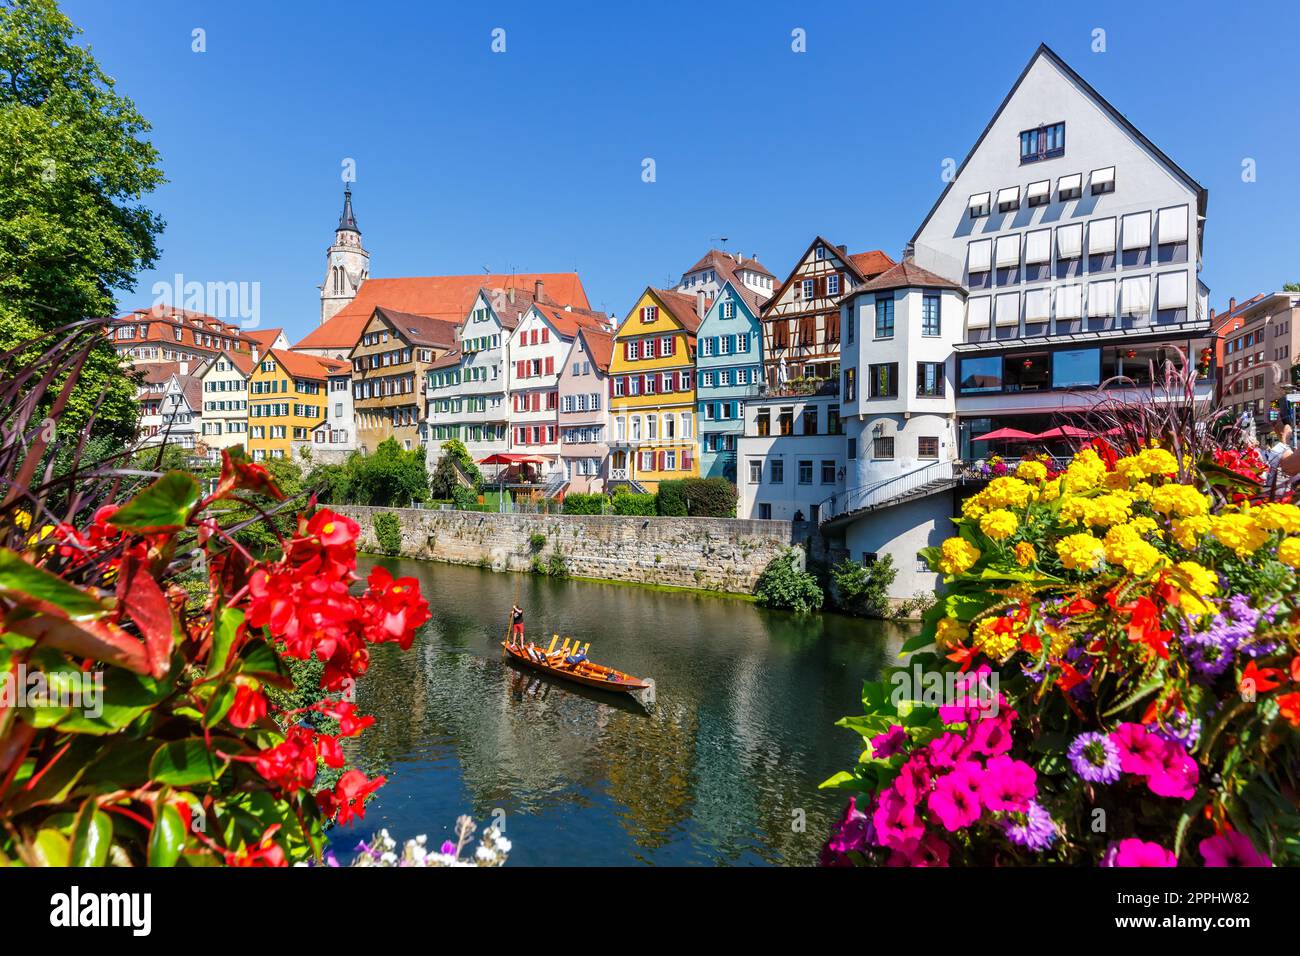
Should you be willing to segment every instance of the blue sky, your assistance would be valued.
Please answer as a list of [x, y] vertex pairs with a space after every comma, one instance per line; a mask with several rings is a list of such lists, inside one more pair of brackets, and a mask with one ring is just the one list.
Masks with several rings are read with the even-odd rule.
[[[1274, 38], [1297, 35], [1300, 16], [1290, 3], [1092, 4], [1065, 11], [1040, 3], [830, 4], [737, 2], [628, 4], [371, 2], [63, 0], [109, 74], [149, 119], [169, 182], [150, 201], [167, 222], [160, 265], [119, 301], [124, 308], [150, 304], [152, 283], [182, 272], [187, 280], [260, 283], [262, 326], [283, 325], [294, 342], [316, 325], [328, 246], [341, 204], [341, 163], [356, 160], [355, 207], [375, 276], [579, 270], [594, 306], [623, 315], [645, 284], [667, 284], [723, 236], [782, 276], [816, 233], [856, 251], [880, 247], [896, 257], [939, 193], [944, 158], [963, 158], [1040, 41], [1046, 42], [1210, 192], [1204, 273], [1214, 307], [1300, 278], [1300, 137], [1293, 67]], [[806, 30], [806, 53], [792, 53], [791, 31]], [[206, 53], [191, 51], [193, 29], [206, 31]], [[1106, 30], [1106, 52], [1091, 52], [1093, 30]], [[641, 181], [645, 157], [655, 159], [657, 182]], [[490, 50], [495, 28], [505, 29], [506, 53]], [[1241, 181], [1245, 158], [1255, 160], [1256, 182]]]

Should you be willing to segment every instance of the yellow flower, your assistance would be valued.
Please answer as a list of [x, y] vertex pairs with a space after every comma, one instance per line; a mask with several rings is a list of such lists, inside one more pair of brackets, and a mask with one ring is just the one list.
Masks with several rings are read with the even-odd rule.
[[962, 516], [969, 518], [977, 518], [983, 515], [987, 510], [984, 502], [983, 491], [966, 499], [962, 505]]
[[987, 504], [995, 508], [1004, 507], [1024, 507], [1031, 498], [1032, 490], [1024, 481], [1014, 477], [1000, 477], [992, 480], [982, 494]]
[[25, 531], [30, 528], [32, 517], [30, 513], [24, 510], [18, 510], [14, 516], [15, 525], [21, 530]]
[[960, 574], [972, 567], [981, 555], [980, 551], [963, 538], [953, 537], [945, 540], [941, 545], [940, 551], [941, 555], [938, 565], [940, 571], [948, 575]]
[[1017, 650], [1019, 643], [1018, 637], [1010, 632], [992, 630], [997, 618], [983, 618], [976, 626], [973, 637], [973, 644], [982, 652], [991, 659], [999, 661], [1004, 660]]
[[1092, 499], [1085, 504], [1084, 516], [1086, 523], [1092, 526], [1111, 526], [1121, 524], [1127, 521], [1130, 516], [1131, 502], [1127, 496], [1119, 493], [1112, 493]]
[[1210, 527], [1210, 519], [1204, 515], [1197, 515], [1181, 519], [1175, 519], [1172, 524], [1172, 535], [1175, 542], [1186, 551], [1193, 551], [1198, 547], [1201, 536], [1208, 532]]
[[1167, 484], [1152, 490], [1148, 499], [1151, 508], [1161, 514], [1178, 516], [1183, 518], [1208, 514], [1209, 502], [1205, 495], [1193, 487], [1177, 484]]
[[968, 629], [956, 617], [944, 617], [939, 620], [935, 638], [936, 646], [942, 649], [951, 648], [963, 642], [968, 635]]
[[1164, 561], [1163, 555], [1155, 548], [1144, 540], [1133, 526], [1123, 525], [1112, 528], [1104, 538], [1105, 556], [1108, 562], [1121, 566], [1128, 572], [1137, 576], [1144, 576]]
[[1176, 567], [1187, 579], [1188, 585], [1193, 592], [1201, 596], [1210, 596], [1217, 593], [1219, 585], [1218, 577], [1213, 571], [1194, 561], [1187, 560], [1177, 563]]
[[1068, 569], [1089, 571], [1100, 568], [1104, 555], [1104, 546], [1101, 540], [1088, 533], [1079, 533], [1066, 536], [1057, 543], [1056, 550], [1063, 566]]
[[1035, 562], [1037, 558], [1037, 553], [1033, 544], [1028, 542], [1020, 542], [1014, 546], [1014, 552], [1017, 562], [1020, 567], [1027, 567]]
[[1228, 513], [1210, 516], [1210, 533], [1225, 546], [1231, 549], [1240, 557], [1246, 557], [1263, 546], [1268, 540], [1267, 532], [1258, 525], [1252, 516], [1245, 514]]
[[1178, 471], [1178, 462], [1174, 455], [1164, 448], [1154, 447], [1142, 451], [1138, 456], [1142, 473], [1149, 476], [1166, 475], [1175, 475]]
[[979, 526], [982, 532], [994, 540], [1001, 541], [1011, 536], [1017, 529], [1019, 522], [1015, 514], [1005, 509], [998, 509], [989, 512], [979, 519]]
[[1159, 540], [1164, 539], [1164, 533], [1155, 520], [1147, 516], [1140, 515], [1135, 517], [1128, 522], [1128, 526], [1132, 528], [1144, 538], [1153, 538]]
[[1286, 537], [1280, 543], [1277, 550], [1277, 556], [1279, 560], [1293, 568], [1300, 569], [1300, 538], [1294, 537]]
[[1016, 473], [1017, 477], [1030, 482], [1037, 483], [1043, 482], [1046, 478], [1048, 473], [1045, 465], [1037, 461], [1022, 461], [1018, 467]]
[[1260, 527], [1269, 530], [1280, 530], [1287, 534], [1293, 534], [1300, 533], [1300, 506], [1288, 503], [1267, 503], [1250, 512]]

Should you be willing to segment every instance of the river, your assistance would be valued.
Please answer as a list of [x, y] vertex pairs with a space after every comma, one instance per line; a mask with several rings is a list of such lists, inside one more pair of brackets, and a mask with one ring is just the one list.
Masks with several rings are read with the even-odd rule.
[[[458, 814], [503, 821], [513, 848], [509, 865], [812, 865], [844, 801], [834, 792], [817, 790], [819, 782], [856, 761], [861, 739], [834, 724], [839, 717], [860, 711], [861, 686], [895, 656], [909, 627], [827, 614], [802, 617], [763, 609], [741, 599], [586, 581], [566, 581], [427, 562], [361, 556], [361, 574], [376, 560], [398, 575], [418, 578], [433, 615], [407, 653], [392, 645], [375, 647], [370, 668], [357, 686], [357, 704], [378, 722], [349, 744], [351, 761], [369, 773], [386, 773], [389, 781], [367, 807], [365, 821], [331, 833], [334, 851], [345, 858], [360, 839], [384, 826], [400, 841], [424, 832], [435, 846], [448, 836]], [[657, 705], [649, 715], [628, 699], [531, 673], [503, 660], [500, 647], [507, 610], [516, 599], [525, 608], [530, 639], [559, 634], [591, 642], [592, 659], [657, 681]]]

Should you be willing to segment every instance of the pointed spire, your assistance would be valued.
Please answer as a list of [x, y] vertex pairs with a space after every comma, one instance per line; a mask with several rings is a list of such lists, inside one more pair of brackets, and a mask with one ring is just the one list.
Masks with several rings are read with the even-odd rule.
[[360, 234], [352, 207], [350, 183], [345, 186], [345, 196], [343, 210], [339, 218], [338, 231], [352, 231]]

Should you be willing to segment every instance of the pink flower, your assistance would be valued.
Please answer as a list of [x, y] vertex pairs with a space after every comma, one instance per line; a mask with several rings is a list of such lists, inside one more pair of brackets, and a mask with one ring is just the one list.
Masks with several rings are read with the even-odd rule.
[[918, 840], [924, 835], [924, 825], [918, 817], [915, 803], [907, 798], [893, 786], [880, 793], [878, 806], [872, 816], [878, 844], [890, 848], [897, 848]]
[[977, 821], [981, 815], [980, 784], [984, 772], [977, 762], [965, 761], [956, 766], [951, 772], [939, 778], [928, 800], [929, 809], [949, 831], [955, 831], [970, 825]]
[[937, 834], [927, 834], [918, 841], [911, 842], [891, 852], [887, 865], [891, 867], [948, 867], [949, 847]]
[[930, 765], [936, 768], [945, 769], [952, 768], [965, 758], [966, 740], [962, 735], [951, 732], [947, 732], [934, 739], [927, 748], [927, 752]]
[[838, 825], [823, 850], [822, 864], [830, 866], [846, 866], [851, 864], [846, 854], [853, 851], [864, 852], [875, 840], [875, 831], [869, 816], [856, 808], [856, 797], [851, 797], [843, 818]]
[[906, 731], [901, 725], [894, 724], [887, 732], [871, 738], [871, 743], [873, 758], [885, 759], [900, 752], [908, 738]]
[[1204, 860], [1207, 867], [1271, 867], [1272, 863], [1270, 858], [1256, 849], [1248, 837], [1235, 831], [1231, 831], [1206, 838], [1199, 843], [1198, 850]]
[[1199, 769], [1196, 763], [1186, 752], [1181, 744], [1171, 741], [1164, 741], [1164, 746], [1160, 752], [1161, 766], [1147, 777], [1147, 786], [1156, 795], [1187, 800], [1194, 796], [1199, 777]]
[[931, 775], [930, 770], [922, 756], [914, 755], [900, 768], [900, 773], [894, 782], [894, 787], [905, 798], [914, 803], [918, 803], [929, 790], [931, 783]]
[[1148, 776], [1163, 770], [1166, 765], [1164, 739], [1148, 732], [1144, 725], [1133, 723], [1123, 723], [1109, 736], [1119, 751], [1122, 772]]
[[1177, 863], [1176, 858], [1172, 852], [1157, 844], [1134, 838], [1129, 838], [1112, 845], [1106, 852], [1101, 864], [1105, 867], [1175, 867]]
[[1003, 709], [996, 718], [984, 718], [974, 722], [970, 728], [968, 753], [992, 757], [1009, 752], [1012, 746], [1011, 725], [1016, 716], [1016, 711]]
[[1024, 812], [1028, 810], [1029, 804], [1037, 795], [1035, 770], [1027, 763], [1004, 756], [995, 756], [987, 762], [979, 787], [980, 798], [986, 808], [992, 811], [1009, 811]]

